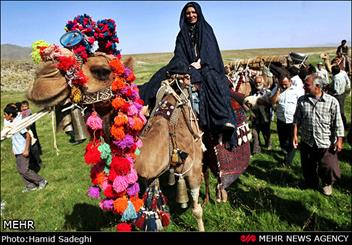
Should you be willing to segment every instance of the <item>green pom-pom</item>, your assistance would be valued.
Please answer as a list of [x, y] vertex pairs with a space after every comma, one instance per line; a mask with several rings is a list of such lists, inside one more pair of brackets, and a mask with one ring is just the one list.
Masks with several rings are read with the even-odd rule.
[[110, 166], [112, 159], [110, 146], [106, 143], [101, 144], [98, 148], [98, 149], [101, 153], [101, 159], [106, 161], [106, 165], [109, 166]]
[[140, 155], [140, 150], [137, 148], [135, 151], [136, 156], [137, 155]]
[[48, 47], [50, 44], [43, 40], [39, 40], [32, 43], [32, 51], [31, 56], [33, 61], [37, 64], [39, 64], [42, 60], [40, 54], [40, 48], [38, 47]]

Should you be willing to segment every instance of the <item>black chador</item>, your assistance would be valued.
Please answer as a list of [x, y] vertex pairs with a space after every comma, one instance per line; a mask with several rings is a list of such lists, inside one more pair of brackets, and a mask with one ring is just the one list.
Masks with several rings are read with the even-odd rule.
[[[173, 73], [178, 72], [190, 73], [193, 84], [198, 84], [199, 90], [200, 106], [200, 124], [203, 130], [217, 134], [223, 133], [226, 140], [234, 147], [237, 143], [233, 133], [234, 125], [236, 125], [235, 115], [232, 109], [230, 101], [230, 93], [226, 76], [225, 77], [224, 66], [218, 44], [212, 28], [205, 20], [200, 7], [198, 3], [191, 2], [186, 4], [181, 13], [179, 25], [180, 25], [180, 30], [177, 36], [174, 56], [168, 64], [155, 73], [148, 83], [146, 83], [139, 87], [140, 91], [140, 95], [146, 104], [153, 108], [155, 101], [155, 97], [162, 81], [166, 79], [167, 72]], [[191, 6], [197, 11], [197, 23], [190, 25], [186, 19], [186, 9]], [[201, 64], [201, 68], [197, 70], [191, 64], [200, 58]]]

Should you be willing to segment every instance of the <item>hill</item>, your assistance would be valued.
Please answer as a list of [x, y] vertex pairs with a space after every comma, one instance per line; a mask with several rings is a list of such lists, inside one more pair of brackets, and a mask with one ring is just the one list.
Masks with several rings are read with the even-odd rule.
[[17, 45], [7, 44], [2, 44], [1, 47], [1, 59], [16, 60], [25, 60], [30, 59], [31, 48], [29, 47], [22, 47]]

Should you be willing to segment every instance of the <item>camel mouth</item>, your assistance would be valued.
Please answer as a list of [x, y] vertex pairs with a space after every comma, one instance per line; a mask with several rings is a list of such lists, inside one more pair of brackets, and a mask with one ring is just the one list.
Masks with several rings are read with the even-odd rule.
[[110, 100], [114, 95], [111, 89], [111, 87], [108, 87], [92, 93], [85, 92], [84, 95], [82, 102], [82, 104], [93, 104], [104, 101]]

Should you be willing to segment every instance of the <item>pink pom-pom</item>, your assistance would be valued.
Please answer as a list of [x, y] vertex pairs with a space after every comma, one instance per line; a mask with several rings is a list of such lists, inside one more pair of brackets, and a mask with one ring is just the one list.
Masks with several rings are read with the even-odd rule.
[[129, 106], [127, 114], [130, 116], [133, 116], [138, 114], [139, 112], [135, 105], [133, 104]]
[[133, 168], [131, 168], [130, 173], [126, 175], [126, 180], [128, 184], [132, 184], [136, 182], [138, 180], [138, 176], [136, 170]]
[[102, 182], [101, 187], [104, 191], [105, 190], [109, 184], [108, 182], [108, 178], [107, 178]]
[[97, 112], [93, 112], [88, 118], [86, 123], [88, 127], [89, 127], [94, 130], [102, 129], [102, 119], [98, 116]]
[[127, 178], [124, 176], [117, 176], [114, 181], [113, 184], [113, 188], [117, 193], [125, 191], [128, 186]]
[[93, 186], [89, 188], [87, 192], [88, 196], [95, 199], [99, 199], [100, 195], [100, 191], [99, 187], [95, 187]]
[[144, 125], [146, 124], [147, 120], [143, 113], [142, 112], [141, 110], [139, 113], [139, 117], [142, 121]]
[[114, 207], [113, 204], [113, 200], [109, 199], [106, 199], [102, 200], [99, 204], [100, 208], [103, 210], [108, 211], [112, 211]]
[[135, 123], [134, 119], [132, 117], [128, 117], [128, 125], [130, 128], [134, 128], [133, 127]]
[[143, 145], [142, 141], [140, 140], [142, 139], [138, 139], [136, 142], [136, 146], [137, 148], [141, 148]]

